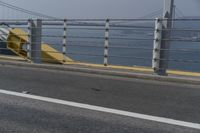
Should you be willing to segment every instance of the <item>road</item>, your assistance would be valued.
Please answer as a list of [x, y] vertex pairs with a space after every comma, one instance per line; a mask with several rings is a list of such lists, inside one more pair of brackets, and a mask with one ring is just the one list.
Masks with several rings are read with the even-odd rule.
[[[200, 123], [200, 86], [196, 85], [191, 85], [171, 83], [125, 78], [73, 72], [67, 72], [53, 70], [49, 70], [26, 68], [21, 68], [4, 66], [0, 66], [0, 89], [18, 92], [27, 92], [33, 95], [58, 99], [80, 103], [98, 106], [120, 110], [139, 113], [154, 116], [167, 118], [194, 123]], [[88, 109], [84, 109], [63, 105], [25, 98], [4, 94], [0, 94], [0, 104], [1, 108], [0, 113], [0, 132], [58, 132], [102, 133], [134, 133], [132, 132], [141, 133], [175, 133], [195, 133], [200, 131], [195, 129], [167, 124], [145, 120], [98, 111], [92, 111]]]

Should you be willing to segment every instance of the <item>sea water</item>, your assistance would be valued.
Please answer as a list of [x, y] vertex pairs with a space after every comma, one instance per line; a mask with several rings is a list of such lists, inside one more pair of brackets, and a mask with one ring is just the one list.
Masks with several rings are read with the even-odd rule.
[[[153, 44], [154, 32], [154, 28], [144, 29], [146, 30], [136, 29], [123, 29], [111, 28], [109, 37], [109, 50], [108, 63], [113, 65], [132, 66], [142, 66], [151, 67], [152, 61]], [[99, 30], [91, 30], [91, 27], [84, 27], [84, 29], [80, 29], [83, 27], [78, 27], [74, 28], [72, 27], [67, 30], [67, 55], [71, 58], [76, 61], [91, 63], [103, 64], [104, 54], [104, 37], [105, 31], [103, 28]], [[170, 41], [170, 48], [169, 69], [183, 70], [188, 71], [193, 71], [200, 72], [200, 55], [200, 41], [196, 40], [195, 42], [177, 41]], [[43, 41], [44, 41], [50, 44], [55, 48], [60, 51], [62, 51], [62, 40], [63, 30], [43, 30], [43, 34], [57, 35], [61, 37], [43, 37]], [[197, 37], [198, 33], [196, 32], [189, 32], [177, 31], [172, 33], [172, 38], [177, 38], [182, 39], [193, 38]], [[183, 49], [192, 49], [195, 51], [184, 52]], [[177, 27], [181, 25], [178, 23], [176, 28], [184, 28], [182, 23], [182, 27]], [[200, 25], [196, 25], [192, 29], [197, 29]], [[97, 47], [90, 47], [93, 46], [99, 46]], [[123, 48], [117, 48], [119, 47], [125, 47]], [[197, 61], [196, 63], [191, 61]]]

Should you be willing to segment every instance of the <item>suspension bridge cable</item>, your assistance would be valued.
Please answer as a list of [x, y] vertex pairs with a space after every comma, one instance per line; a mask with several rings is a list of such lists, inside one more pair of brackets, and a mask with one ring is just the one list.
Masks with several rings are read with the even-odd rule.
[[160, 9], [158, 10], [157, 10], [148, 14], [145, 15], [141, 17], [139, 17], [139, 19], [146, 18], [150, 18], [154, 16], [162, 14], [162, 10], [164, 9]]
[[13, 6], [9, 4], [7, 4], [3, 2], [3, 4], [0, 0], [0, 5], [11, 9], [14, 10], [16, 10], [30, 15], [37, 16], [45, 18], [51, 18], [53, 17], [49, 16], [38, 13], [26, 10], [15, 6]]
[[3, 6], [11, 9], [14, 10], [25, 13], [31, 15], [44, 18], [52, 19], [56, 19], [56, 18], [51, 16], [36, 12], [32, 11], [22, 8], [9, 4], [2, 1], [0, 1], [0, 6]]
[[[162, 9], [160, 9], [155, 11], [154, 11], [143, 16], [138, 18], [139, 19], [149, 19], [155, 17], [156, 17], [161, 14], [162, 14]], [[127, 22], [121, 21], [123, 22], [115, 22], [115, 24], [129, 23], [131, 22]]]
[[180, 14], [182, 16], [180, 17], [185, 17], [184, 13], [178, 8], [176, 6], [176, 12]]
[[[179, 8], [175, 7], [176, 8], [176, 12], [175, 12], [178, 18], [185, 18], [185, 15], [184, 14]], [[184, 25], [185, 26], [188, 28], [192, 27], [187, 23], [185, 22], [182, 22]]]

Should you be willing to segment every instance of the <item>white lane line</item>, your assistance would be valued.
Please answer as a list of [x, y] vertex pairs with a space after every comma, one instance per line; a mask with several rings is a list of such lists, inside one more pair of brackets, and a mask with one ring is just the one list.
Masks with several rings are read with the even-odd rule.
[[196, 129], [200, 129], [200, 124], [176, 120], [162, 117], [153, 116], [142, 114], [125, 111], [108, 108], [97, 106], [90, 105], [67, 101], [56, 99], [39, 96], [32, 95], [26, 94], [24, 94], [16, 92], [11, 91], [3, 90], [0, 89], [0, 93], [3, 94], [15, 96], [31, 99], [48, 102], [50, 103], [54, 103], [68, 106], [80, 108], [90, 110], [102, 112], [114, 114], [118, 115], [131, 117], [140, 119], [152, 121], [162, 123], [173, 125], [181, 126], [184, 127]]

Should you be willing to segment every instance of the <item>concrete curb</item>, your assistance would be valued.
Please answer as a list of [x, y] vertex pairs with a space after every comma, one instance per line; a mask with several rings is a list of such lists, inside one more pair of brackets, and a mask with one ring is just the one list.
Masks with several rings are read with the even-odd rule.
[[132, 71], [125, 71], [119, 70], [103, 69], [79, 66], [65, 65], [66, 66], [61, 65], [43, 64], [33, 64], [25, 62], [11, 61], [0, 61], [0, 65], [5, 66], [12, 66], [23, 67], [36, 68], [50, 70], [68, 71], [75, 72], [79, 72], [91, 74], [105, 75], [110, 76], [115, 76], [127, 78], [133, 78], [149, 80], [153, 80], [166, 82], [181, 83], [187, 84], [200, 85], [200, 78], [187, 77], [169, 76], [166, 77], [164, 76], [153, 75], [152, 73], [140, 73]]

